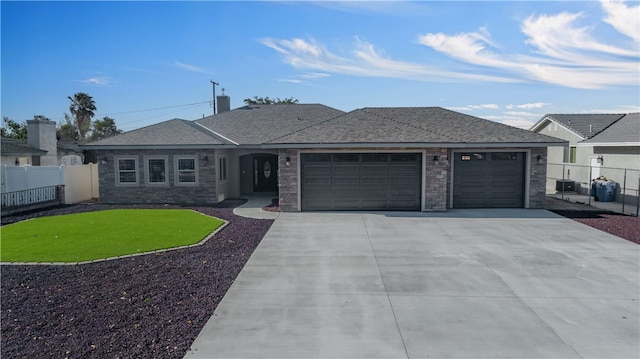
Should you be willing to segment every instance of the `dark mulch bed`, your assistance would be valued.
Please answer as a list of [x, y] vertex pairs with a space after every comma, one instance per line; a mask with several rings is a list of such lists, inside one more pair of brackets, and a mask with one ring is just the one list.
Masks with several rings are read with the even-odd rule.
[[[230, 221], [229, 225], [202, 246], [192, 248], [83, 265], [60, 266], [2, 265], [1, 269], [1, 356], [7, 358], [182, 358], [270, 226], [274, 221], [244, 218], [233, 215], [231, 208], [239, 204], [227, 202], [218, 208], [202, 207], [191, 209]], [[97, 204], [66, 206], [2, 219], [3, 224], [34, 217], [118, 208], [161, 208], [166, 206], [116, 206]]]
[[618, 214], [610, 212], [574, 211], [552, 211], [554, 212], [600, 230], [620, 237], [640, 245], [640, 217]]
[[279, 198], [274, 198], [276, 199], [272, 199], [272, 203], [262, 208], [263, 210], [271, 212], [280, 212], [279, 203]]
[[569, 202], [558, 199], [548, 197], [546, 201], [546, 208], [551, 211], [560, 215], [574, 220], [600, 230], [620, 237], [640, 245], [640, 218], [638, 217], [621, 214], [597, 208], [589, 205]]

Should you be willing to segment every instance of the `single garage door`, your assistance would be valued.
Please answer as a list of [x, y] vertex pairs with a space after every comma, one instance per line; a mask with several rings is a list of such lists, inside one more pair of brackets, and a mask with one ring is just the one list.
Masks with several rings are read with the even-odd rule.
[[470, 153], [456, 153], [454, 157], [454, 175], [453, 208], [522, 208], [524, 204], [525, 170], [525, 162], [526, 154], [522, 152], [500, 152]]
[[302, 210], [420, 210], [422, 156], [418, 153], [309, 153], [301, 155], [301, 204]]

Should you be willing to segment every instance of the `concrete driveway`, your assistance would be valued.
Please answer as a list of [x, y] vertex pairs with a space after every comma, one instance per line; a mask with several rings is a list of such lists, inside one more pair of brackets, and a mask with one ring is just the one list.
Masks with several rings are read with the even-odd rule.
[[524, 210], [453, 210], [446, 213], [281, 213], [187, 354], [186, 358], [621, 358], [640, 358], [639, 342], [640, 246], [546, 211]]

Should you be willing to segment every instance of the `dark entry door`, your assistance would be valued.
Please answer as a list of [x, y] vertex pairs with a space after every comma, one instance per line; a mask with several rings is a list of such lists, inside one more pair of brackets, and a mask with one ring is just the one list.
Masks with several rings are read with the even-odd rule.
[[278, 192], [277, 174], [278, 167], [277, 160], [277, 156], [254, 156], [254, 192]]

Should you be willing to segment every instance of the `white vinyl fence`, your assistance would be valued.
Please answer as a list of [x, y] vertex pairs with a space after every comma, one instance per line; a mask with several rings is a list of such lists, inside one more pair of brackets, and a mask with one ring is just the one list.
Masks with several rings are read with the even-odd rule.
[[0, 166], [1, 190], [3, 194], [40, 188], [61, 185], [65, 185], [65, 204], [71, 204], [98, 198], [98, 185], [97, 164], [86, 164], [88, 165], [66, 166], [10, 166], [4, 165]]

